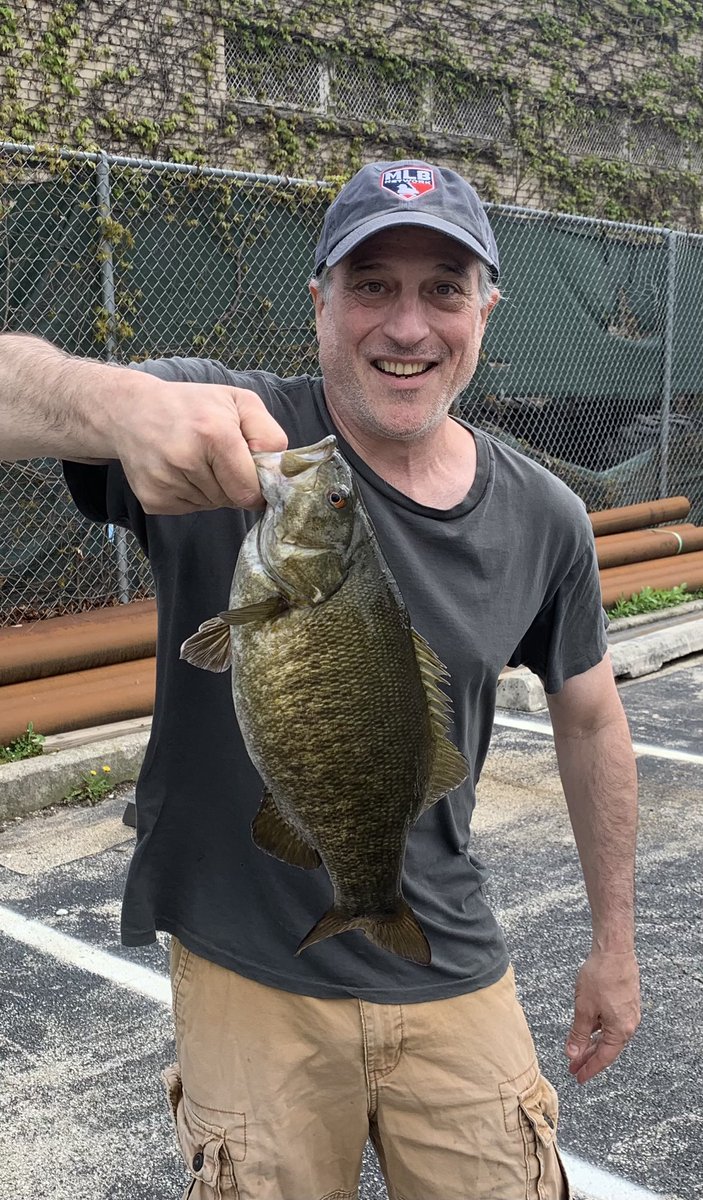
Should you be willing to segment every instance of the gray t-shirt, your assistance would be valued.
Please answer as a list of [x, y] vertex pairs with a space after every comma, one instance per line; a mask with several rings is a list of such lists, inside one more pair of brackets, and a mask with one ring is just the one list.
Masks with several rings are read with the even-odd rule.
[[[153, 942], [157, 928], [174, 934], [192, 951], [264, 984], [317, 997], [357, 997], [380, 1003], [421, 1002], [475, 990], [498, 980], [508, 965], [505, 943], [484, 896], [485, 869], [470, 850], [470, 823], [477, 782], [490, 740], [498, 674], [507, 663], [529, 665], [552, 692], [602, 659], [607, 646], [591, 527], [581, 500], [547, 471], [476, 429], [477, 474], [465, 498], [450, 510], [435, 510], [414, 502], [381, 480], [338, 435], [341, 450], [352, 466], [382, 549], [415, 625], [448, 667], [454, 711], [453, 738], [472, 765], [471, 778], [421, 816], [409, 834], [402, 889], [431, 941], [432, 965], [416, 965], [375, 947], [357, 930], [326, 940], [294, 958], [297, 943], [330, 906], [333, 891], [325, 870], [303, 871], [266, 855], [251, 841], [250, 826], [261, 800], [262, 784], [248, 757], [235, 720], [229, 676], [200, 671], [179, 660], [179, 645], [207, 618], [226, 608], [238, 547], [257, 514], [226, 509], [181, 516], [146, 516], [116, 461], [105, 468], [65, 463], [66, 478], [78, 507], [90, 518], [131, 528], [149, 557], [156, 582], [158, 609], [157, 691], [152, 732], [137, 789], [138, 839], [127, 882], [123, 908], [123, 941], [130, 946]], [[287, 433], [290, 446], [311, 444], [334, 431], [319, 378], [281, 379], [267, 373], [236, 373], [207, 360], [165, 359], [138, 367], [168, 380], [224, 383], [255, 389]]]

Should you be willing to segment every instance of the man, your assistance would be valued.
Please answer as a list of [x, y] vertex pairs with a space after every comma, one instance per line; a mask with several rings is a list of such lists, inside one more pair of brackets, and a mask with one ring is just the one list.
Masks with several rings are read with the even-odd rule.
[[[571, 1071], [581, 1084], [612, 1063], [638, 1026], [638, 978], [633, 946], [633, 877], [636, 777], [628, 732], [608, 660], [591, 530], [582, 502], [540, 467], [448, 414], [474, 372], [487, 318], [497, 301], [497, 247], [476, 192], [451, 170], [410, 161], [362, 167], [327, 211], [312, 282], [323, 379], [236, 373], [215, 362], [173, 359], [122, 369], [70, 358], [36, 339], [7, 336], [0, 369], [0, 443], [4, 457], [61, 456], [75, 501], [87, 516], [132, 528], [152, 560], [159, 605], [158, 684], [153, 729], [138, 787], [138, 839], [123, 906], [123, 938], [129, 946], [150, 943], [157, 928], [173, 934], [172, 974], [178, 1060], [165, 1076], [181, 1149], [191, 1177], [186, 1196], [270, 1200], [344, 1200], [355, 1196], [365, 1138], [372, 1136], [393, 1200], [560, 1200], [569, 1193], [555, 1144], [556, 1096], [538, 1067], [500, 931], [483, 898], [484, 868], [469, 850], [474, 789], [490, 740], [498, 674], [507, 661], [531, 665], [546, 683], [560, 767], [593, 915], [593, 946], [577, 980], [575, 1016], [566, 1046]], [[450, 668], [455, 740], [472, 764], [472, 777], [421, 817], [409, 835], [403, 890], [429, 937], [433, 963], [425, 967], [388, 954], [352, 931], [293, 955], [300, 938], [329, 906], [330, 884], [323, 870], [303, 872], [260, 852], [249, 835], [262, 790], [234, 723], [228, 677], [196, 671], [179, 660], [179, 646], [201, 621], [226, 607], [236, 552], [261, 500], [250, 451], [313, 443], [333, 431], [352, 466], [384, 552], [416, 626]]]

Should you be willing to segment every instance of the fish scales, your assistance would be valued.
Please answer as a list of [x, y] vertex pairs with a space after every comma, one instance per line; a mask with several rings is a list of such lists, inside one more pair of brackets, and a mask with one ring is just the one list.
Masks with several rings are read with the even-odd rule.
[[[357, 562], [338, 591], [321, 606], [291, 610], [260, 629], [243, 625], [232, 639], [237, 714], [252, 760], [273, 792], [278, 809], [319, 852], [346, 908], [367, 904], [370, 893], [390, 904], [399, 887], [398, 849], [422, 805], [429, 772], [431, 731], [426, 698], [405, 616], [383, 579], [364, 562]], [[247, 587], [233, 594], [233, 601], [247, 602]]]
[[428, 645], [412, 630], [407, 610], [379, 548], [347, 464], [337, 452], [333, 436], [315, 446], [254, 457], [267, 506], [260, 521], [248, 534], [237, 559], [228, 611], [208, 620], [182, 646], [182, 656], [197, 666], [220, 671], [231, 665], [234, 707], [247, 750], [265, 785], [263, 803], [251, 827], [255, 842], [270, 854], [304, 869], [324, 864], [334, 888], [334, 905], [303, 938], [296, 952], [338, 933], [358, 928], [378, 946], [419, 962], [430, 962], [430, 944], [400, 889], [408, 831], [422, 811], [466, 778], [467, 762], [446, 736], [450, 706], [437, 685], [447, 672]]

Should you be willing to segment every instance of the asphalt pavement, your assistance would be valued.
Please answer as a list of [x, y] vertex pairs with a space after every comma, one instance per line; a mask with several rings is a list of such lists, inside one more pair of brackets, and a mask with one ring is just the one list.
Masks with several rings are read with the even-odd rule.
[[[544, 1071], [558, 1087], [561, 1101], [560, 1140], [569, 1155], [579, 1192], [596, 1200], [703, 1199], [703, 1073], [701, 915], [703, 908], [703, 661], [700, 656], [620, 687], [638, 749], [641, 795], [638, 938], [643, 980], [643, 1026], [632, 1044], [608, 1072], [580, 1089], [567, 1074], [563, 1045], [570, 1018], [574, 975], [588, 945], [588, 911], [560, 786], [547, 717], [499, 714], [480, 791], [475, 827], [476, 850], [491, 866], [490, 898], [506, 929], [520, 988]], [[9, 822], [0, 840], [0, 1120], [3, 1146], [0, 1200], [179, 1200], [185, 1179], [161, 1093], [159, 1071], [174, 1058], [168, 996], [166, 939], [141, 950], [125, 950], [118, 941], [120, 895], [133, 843], [133, 832], [121, 823], [125, 794], [90, 808], [59, 809]], [[367, 1154], [359, 1200], [385, 1200], [386, 1192], [373, 1154]]]

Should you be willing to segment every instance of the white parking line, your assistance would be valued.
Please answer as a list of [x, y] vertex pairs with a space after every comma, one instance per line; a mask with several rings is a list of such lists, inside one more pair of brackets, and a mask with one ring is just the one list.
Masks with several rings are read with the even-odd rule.
[[149, 969], [94, 947], [39, 922], [25, 917], [0, 904], [0, 932], [34, 949], [51, 956], [61, 962], [92, 973], [120, 986], [167, 1005], [171, 1004], [171, 990], [168, 978]]
[[[169, 980], [155, 971], [132, 963], [125, 959], [98, 949], [32, 919], [27, 918], [0, 904], [0, 932], [42, 953], [50, 955], [62, 963], [87, 971], [121, 987], [138, 993], [167, 1006], [171, 1005], [171, 992]], [[638, 1186], [617, 1175], [602, 1170], [564, 1151], [562, 1155], [572, 1186], [590, 1200], [664, 1200], [661, 1196]]]
[[[656, 746], [645, 742], [633, 741], [634, 754], [692, 764], [703, 765], [703, 754], [677, 749]], [[530, 721], [524, 718], [505, 716], [501, 714], [494, 717], [494, 724], [498, 726], [533, 732], [552, 737], [553, 733], [551, 725], [545, 722]]]
[[560, 1151], [571, 1185], [590, 1200], [666, 1200], [661, 1194], [649, 1191], [619, 1176], [595, 1167], [581, 1159], [566, 1152]]

